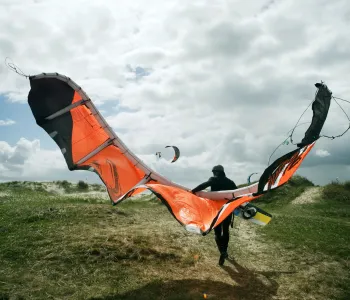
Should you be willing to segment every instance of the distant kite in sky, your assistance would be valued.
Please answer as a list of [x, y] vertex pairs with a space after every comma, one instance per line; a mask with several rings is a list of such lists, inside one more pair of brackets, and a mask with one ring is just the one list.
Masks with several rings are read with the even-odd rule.
[[[177, 161], [180, 156], [180, 151], [178, 147], [176, 146], [166, 146], [165, 148], [173, 147], [171, 148], [173, 148], [175, 153], [174, 152], [174, 156], [171, 162], [172, 163], [176, 161]], [[162, 153], [160, 152], [156, 152], [155, 155], [159, 158], [163, 157], [162, 156]]]
[[247, 183], [250, 184], [251, 183], [250, 178], [255, 174], [259, 174], [255, 172], [256, 173], [252, 173], [248, 176], [247, 181]]
[[165, 148], [173, 147], [172, 148], [174, 149], [175, 153], [172, 161], [171, 161], [172, 163], [176, 161], [177, 161], [180, 156], [180, 151], [178, 147], [176, 146], [166, 146]]

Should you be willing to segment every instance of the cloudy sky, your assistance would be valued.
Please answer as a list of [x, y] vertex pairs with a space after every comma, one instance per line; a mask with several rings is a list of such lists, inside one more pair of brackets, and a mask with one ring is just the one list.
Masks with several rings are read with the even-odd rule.
[[[350, 2], [346, 0], [327, 1], [321, 0], [252, 0], [248, 1], [228, 0], [203, 1], [173, 0], [94, 1], [40, 0], [0, 0], [0, 57], [3, 62], [0, 66], [0, 180], [84, 180], [100, 182], [95, 174], [84, 171], [69, 171], [61, 153], [51, 138], [36, 124], [27, 102], [29, 81], [6, 68], [4, 61], [7, 56], [27, 74], [33, 75], [45, 72], [57, 72], [70, 77], [86, 91], [115, 131], [132, 151], [154, 169], [174, 181], [191, 188], [210, 177], [212, 166], [220, 163], [225, 167], [227, 175], [237, 183], [243, 183], [252, 171], [261, 174], [266, 167], [271, 153], [288, 135], [302, 113], [313, 99], [316, 89], [314, 84], [322, 79], [336, 96], [350, 100], [349, 72], [350, 66]], [[324, 184], [338, 177], [341, 181], [350, 180], [350, 131], [344, 137], [333, 140], [321, 138], [297, 172], [317, 184]], [[328, 135], [339, 135], [348, 127], [348, 119], [334, 101], [322, 133]], [[173, 153], [164, 146], [178, 145], [181, 151], [181, 158], [174, 164], [169, 163]], [[300, 141], [309, 124], [298, 126], [293, 137], [295, 143]], [[270, 161], [295, 148], [291, 144], [281, 146]], [[300, 122], [311, 122], [312, 113], [310, 108]], [[350, 103], [340, 102], [346, 112], [350, 114]], [[156, 160], [156, 151], [162, 151], [165, 159]]]

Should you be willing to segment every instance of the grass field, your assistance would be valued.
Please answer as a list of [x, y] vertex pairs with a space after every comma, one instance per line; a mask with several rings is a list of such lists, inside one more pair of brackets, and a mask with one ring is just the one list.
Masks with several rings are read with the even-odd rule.
[[0, 184], [0, 299], [202, 299], [205, 292], [208, 299], [350, 299], [350, 234], [350, 183], [340, 184], [333, 183], [323, 187], [316, 187], [305, 178], [295, 177], [288, 184], [254, 203], [274, 215], [272, 221], [264, 228], [236, 218], [231, 234], [229, 253], [232, 258], [222, 267], [217, 266], [218, 256], [213, 234], [203, 237], [186, 232], [157, 199], [151, 196], [125, 201], [115, 208], [111, 205], [101, 186], [72, 185], [66, 182], [52, 183], [49, 190], [47, 184], [15, 182]]

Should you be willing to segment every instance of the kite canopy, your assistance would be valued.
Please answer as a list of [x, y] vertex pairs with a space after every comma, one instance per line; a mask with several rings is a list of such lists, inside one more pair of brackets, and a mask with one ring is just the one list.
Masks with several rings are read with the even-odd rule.
[[298, 148], [303, 146], [311, 143], [316, 140], [320, 137], [320, 133], [325, 122], [328, 114], [329, 109], [332, 96], [332, 92], [327, 88], [327, 86], [321, 83], [316, 83], [315, 86], [319, 89], [316, 95], [315, 100], [312, 105], [313, 115], [312, 121], [309, 127], [305, 133], [305, 135], [301, 142], [302, 143], [297, 144]]
[[[71, 79], [57, 73], [43, 73], [29, 78], [31, 88], [28, 95], [28, 102], [37, 124], [47, 132], [61, 150], [69, 170], [86, 170], [96, 172], [106, 186], [112, 203], [116, 204], [147, 189], [153, 192], [167, 207], [176, 220], [186, 228], [186, 230], [206, 235], [241, 204], [254, 200], [270, 190], [279, 187], [287, 182], [292, 176], [315, 144], [328, 112], [330, 93], [326, 86], [322, 84], [318, 85], [317, 102], [313, 107], [314, 111], [313, 121], [300, 146], [296, 149], [279, 158], [266, 169], [257, 183], [236, 190], [213, 192], [200, 191], [194, 195], [189, 188], [182, 186], [171, 181], [151, 169], [126, 147], [105, 120], [86, 93]], [[179, 157], [180, 153], [176, 146], [172, 146], [175, 151], [174, 162]]]
[[173, 147], [172, 148], [174, 149], [175, 153], [173, 160], [170, 162], [172, 163], [176, 161], [177, 161], [180, 156], [180, 151], [178, 147], [174, 146], [166, 146], [165, 148]]

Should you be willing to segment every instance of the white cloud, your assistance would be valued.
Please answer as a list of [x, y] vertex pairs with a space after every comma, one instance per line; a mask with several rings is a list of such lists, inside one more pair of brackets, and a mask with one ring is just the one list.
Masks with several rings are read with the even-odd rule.
[[23, 166], [30, 157], [40, 148], [40, 144], [39, 140], [30, 141], [22, 137], [16, 144], [16, 145], [12, 147], [6, 142], [0, 140], [0, 161], [1, 169], [0, 177], [22, 176]]
[[62, 164], [62, 154], [57, 151], [40, 150], [40, 141], [36, 139], [37, 140], [30, 141], [25, 138], [21, 138], [13, 147], [6, 142], [0, 141], [0, 179], [12, 178], [18, 176], [31, 177], [38, 177], [46, 175], [49, 172], [54, 172], [58, 169], [62, 170], [66, 167]]
[[321, 157], [325, 157], [330, 156], [330, 154], [327, 150], [317, 149], [315, 153], [317, 156]]
[[14, 125], [16, 122], [15, 121], [10, 119], [5, 119], [7, 120], [0, 120], [0, 126], [7, 126]]
[[93, 173], [84, 171], [76, 171], [72, 172], [67, 169], [67, 166], [63, 156], [60, 150], [49, 150], [41, 149], [39, 140], [30, 141], [25, 138], [21, 138], [13, 147], [6, 142], [0, 140], [0, 181], [12, 180], [16, 180], [20, 179], [25, 180], [36, 180], [43, 181], [68, 179], [76, 181], [79, 180], [87, 180], [90, 182], [100, 182], [100, 181], [97, 175]]
[[[16, 0], [0, 2], [0, 26], [7, 29], [0, 38], [0, 57], [9, 56], [26, 73], [31, 75], [43, 72], [57, 72], [69, 76], [83, 88], [98, 106], [103, 105], [104, 115], [126, 144], [149, 164], [153, 164], [173, 180], [187, 185], [196, 184], [210, 176], [211, 166], [222, 163], [236, 182], [244, 182], [250, 172], [262, 172], [274, 148], [286, 138], [287, 134], [312, 99], [315, 91], [314, 83], [324, 80], [336, 96], [350, 98], [347, 74], [350, 67], [350, 44], [348, 38], [350, 4], [347, 0], [317, 2], [309, 0], [263, 1], [242, 2], [237, 0], [199, 1], [168, 1], [152, 0], [87, 2], [83, 1], [40, 1], [32, 2]], [[350, 143], [343, 137], [340, 142], [320, 139], [315, 147], [315, 155], [305, 161], [304, 166], [332, 163], [342, 169], [347, 162], [342, 143]], [[26, 102], [29, 82], [0, 65], [0, 93], [6, 94], [11, 101]], [[347, 119], [333, 102], [323, 134], [335, 135], [347, 128]], [[178, 145], [182, 155], [174, 165], [155, 161], [155, 153], [168, 144]], [[297, 128], [293, 142], [299, 142], [309, 124]], [[284, 145], [273, 155], [272, 160], [295, 147]], [[327, 159], [318, 160], [321, 151], [332, 153]], [[311, 121], [311, 110], [300, 121]], [[48, 155], [62, 156], [58, 151]]]

